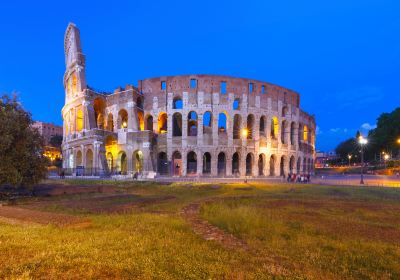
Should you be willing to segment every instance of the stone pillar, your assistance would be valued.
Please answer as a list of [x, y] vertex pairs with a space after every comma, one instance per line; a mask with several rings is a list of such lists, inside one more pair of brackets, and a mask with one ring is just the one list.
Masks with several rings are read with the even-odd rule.
[[187, 174], [187, 151], [185, 150], [181, 152], [182, 158], [182, 165], [181, 169], [182, 173], [181, 171], [182, 176], [186, 176]]
[[203, 153], [201, 151], [197, 151], [196, 153], [197, 157], [197, 174], [201, 176], [202, 175], [203, 165]]
[[232, 155], [226, 153], [226, 176], [232, 176]]
[[211, 153], [211, 175], [213, 176], [217, 176], [218, 174], [218, 168], [217, 164], [218, 162], [218, 157], [217, 153]]
[[128, 132], [138, 131], [139, 130], [139, 126], [137, 113], [135, 107], [136, 107], [136, 103], [132, 101], [131, 101], [127, 103], [128, 117]]
[[202, 147], [203, 145], [203, 113], [199, 113], [198, 116], [197, 134], [197, 145], [198, 147]]

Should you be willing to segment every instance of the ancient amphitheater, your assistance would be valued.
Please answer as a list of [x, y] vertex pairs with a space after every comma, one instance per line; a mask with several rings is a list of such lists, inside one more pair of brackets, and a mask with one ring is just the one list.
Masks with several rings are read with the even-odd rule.
[[292, 173], [312, 173], [315, 154], [315, 118], [300, 109], [300, 95], [289, 89], [258, 80], [215, 75], [191, 75], [167, 76], [140, 80], [137, 86], [128, 85], [109, 93], [97, 92], [86, 84], [85, 71], [85, 58], [82, 54], [79, 31], [74, 24], [69, 24], [65, 36], [65, 46], [66, 69], [64, 80], [66, 99], [61, 113], [64, 121], [63, 166], [67, 174], [82, 175], [117, 174], [131, 176], [136, 173], [143, 177], [166, 176], [217, 176], [224, 177], [247, 176], [280, 176]]

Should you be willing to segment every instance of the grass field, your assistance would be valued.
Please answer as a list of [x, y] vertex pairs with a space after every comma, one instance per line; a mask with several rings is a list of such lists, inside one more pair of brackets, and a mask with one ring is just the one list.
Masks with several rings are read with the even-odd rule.
[[[0, 220], [0, 279], [30, 279], [41, 278], [64, 279], [106, 279], [110, 278], [151, 279], [400, 279], [400, 188], [384, 188], [336, 187], [304, 185], [228, 184], [186, 184], [158, 185], [151, 183], [125, 183], [103, 182], [116, 186], [116, 194], [93, 193], [26, 199], [18, 202], [18, 207], [78, 216], [92, 221], [88, 226], [82, 227], [29, 224], [10, 224]], [[208, 241], [194, 231], [182, 214], [182, 208], [190, 203], [201, 203], [199, 215], [202, 219], [247, 243], [247, 248], [226, 248], [216, 241]], [[69, 181], [65, 184], [99, 184], [95, 182]]]

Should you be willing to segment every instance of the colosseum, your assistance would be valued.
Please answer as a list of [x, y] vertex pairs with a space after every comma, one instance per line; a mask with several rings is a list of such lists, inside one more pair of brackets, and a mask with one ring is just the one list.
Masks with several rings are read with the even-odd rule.
[[158, 176], [176, 176], [249, 177], [281, 176], [293, 173], [312, 173], [315, 154], [315, 118], [300, 109], [300, 95], [289, 89], [262, 81], [218, 75], [190, 75], [168, 76], [139, 80], [137, 86], [128, 85], [123, 88], [119, 87], [112, 92], [99, 92], [87, 85], [85, 74], [85, 57], [82, 52], [79, 31], [74, 24], [69, 24], [66, 30], [64, 44], [66, 64], [66, 71], [64, 76], [65, 104], [62, 109], [63, 127], [63, 167], [66, 173], [75, 175], [136, 176], [151, 178]]

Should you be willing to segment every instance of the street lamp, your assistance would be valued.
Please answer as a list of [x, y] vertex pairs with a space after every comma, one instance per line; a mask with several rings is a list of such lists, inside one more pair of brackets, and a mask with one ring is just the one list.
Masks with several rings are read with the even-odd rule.
[[385, 169], [387, 168], [387, 160], [388, 160], [390, 156], [387, 154], [384, 155]]
[[361, 147], [361, 175], [360, 184], [364, 184], [363, 176], [364, 162], [364, 144], [365, 146], [368, 142], [368, 140], [361, 135], [358, 140], [359, 143]]
[[[400, 145], [400, 138], [398, 138], [396, 142], [398, 142], [396, 143]], [[398, 153], [398, 158], [400, 158], [400, 147]]]
[[349, 168], [351, 164], [350, 160], [351, 162], [352, 155], [350, 154], [348, 155], [349, 163]]

